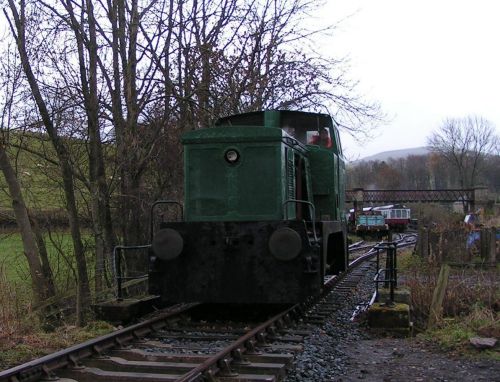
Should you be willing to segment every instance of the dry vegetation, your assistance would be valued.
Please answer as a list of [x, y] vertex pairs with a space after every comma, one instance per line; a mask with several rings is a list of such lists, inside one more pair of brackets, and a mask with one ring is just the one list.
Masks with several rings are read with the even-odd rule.
[[2, 266], [0, 266], [0, 340], [0, 344], [4, 342], [3, 340], [13, 333], [20, 332], [20, 321], [23, 316], [25, 316], [31, 312], [31, 306], [21, 303], [22, 299], [18, 298], [17, 293], [17, 289], [14, 283], [8, 282], [4, 270]]
[[[475, 336], [500, 338], [500, 296], [498, 274], [498, 268], [488, 268], [454, 267], [451, 271], [443, 303], [443, 318], [434, 329], [423, 332], [422, 336], [440, 344], [444, 348], [461, 353], [473, 354], [469, 344], [469, 339]], [[427, 259], [423, 259], [407, 251], [401, 258], [399, 265], [403, 283], [411, 289], [411, 298], [413, 319], [418, 330], [425, 331], [434, 289], [438, 278], [440, 265]], [[500, 359], [500, 353], [497, 349], [485, 353], [493, 358]]]
[[25, 297], [26, 285], [8, 281], [4, 269], [0, 265], [0, 371], [32, 359], [92, 338], [98, 335], [110, 332], [114, 328], [105, 322], [93, 322], [83, 328], [78, 328], [72, 325], [63, 324], [57, 328], [57, 336], [52, 332], [48, 332], [41, 328], [36, 311], [33, 311], [30, 299]]

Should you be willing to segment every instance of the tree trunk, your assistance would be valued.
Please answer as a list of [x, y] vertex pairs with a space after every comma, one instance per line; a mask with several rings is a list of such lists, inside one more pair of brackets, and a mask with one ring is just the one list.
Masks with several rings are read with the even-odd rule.
[[[68, 2], [65, 6], [70, 16], [70, 25], [75, 35], [78, 51], [80, 75], [88, 128], [89, 146], [89, 172], [92, 218], [95, 246], [95, 291], [102, 290], [106, 266], [106, 254], [111, 253], [114, 245], [114, 235], [111, 220], [107, 221], [107, 216], [110, 216], [107, 188], [104, 163], [99, 125], [99, 99], [97, 83], [98, 49], [96, 33], [96, 22], [94, 14], [94, 8], [92, 0], [86, 0], [86, 7], [81, 9], [81, 19], [88, 18], [88, 37], [84, 38], [85, 31], [75, 15], [72, 3]], [[86, 66], [86, 57], [88, 57], [88, 70]]]
[[46, 279], [40, 258], [36, 240], [30, 221], [17, 177], [8, 157], [4, 147], [0, 145], [0, 167], [5, 177], [11, 197], [17, 224], [20, 230], [23, 245], [24, 253], [27, 259], [32, 282], [32, 289], [36, 307], [41, 304], [47, 298], [53, 296], [54, 292], [52, 280]]
[[56, 294], [56, 289], [53, 280], [53, 274], [50, 265], [47, 251], [45, 243], [42, 232], [40, 228], [36, 219], [32, 216], [30, 216], [30, 220], [31, 224], [36, 240], [41, 262], [42, 266], [42, 270], [45, 278], [47, 282], [47, 286], [50, 297]]
[[85, 322], [85, 312], [89, 309], [90, 303], [90, 291], [88, 279], [86, 259], [80, 231], [80, 224], [77, 211], [73, 177], [71, 166], [70, 156], [63, 142], [59, 136], [41, 92], [36, 78], [33, 72], [26, 48], [25, 23], [26, 24], [24, 12], [25, 8], [25, 1], [21, 0], [20, 5], [21, 12], [20, 15], [13, 0], [9, 0], [9, 4], [14, 20], [14, 25], [10, 24], [12, 33], [16, 40], [19, 54], [23, 68], [44, 125], [54, 147], [60, 165], [69, 223], [77, 267], [77, 325], [83, 325]]

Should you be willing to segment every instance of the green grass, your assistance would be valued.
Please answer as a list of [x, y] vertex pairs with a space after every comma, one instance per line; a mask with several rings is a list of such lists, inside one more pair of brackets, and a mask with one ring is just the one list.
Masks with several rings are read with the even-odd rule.
[[[17, 132], [10, 132], [7, 144], [8, 153], [12, 165], [16, 170], [27, 207], [36, 211], [62, 210], [65, 206], [65, 201], [60, 169], [57, 163], [57, 156], [48, 136], [42, 133], [27, 132], [23, 133]], [[71, 162], [84, 174], [88, 174], [88, 153], [85, 142], [76, 138], [69, 138], [64, 140], [67, 145], [71, 154]], [[12, 203], [4, 177], [0, 175], [0, 211], [12, 211]], [[84, 199], [88, 199], [89, 194], [81, 182], [76, 180], [77, 198], [79, 204], [84, 205]], [[113, 155], [114, 146], [104, 146], [104, 155], [108, 157]], [[29, 150], [18, 149], [14, 146], [20, 146]], [[43, 155], [50, 160], [43, 159]]]
[[16, 233], [5, 233], [0, 235], [0, 265], [7, 280], [11, 282], [23, 282], [28, 277], [28, 266], [26, 258], [24, 255], [20, 235]]
[[[15, 232], [13, 233], [0, 233], [0, 269], [6, 282], [20, 289], [24, 288], [31, 291], [31, 280], [27, 261], [23, 249], [22, 241], [19, 233]], [[69, 233], [64, 231], [60, 231], [51, 233], [52, 241], [46, 233], [44, 237], [56, 288], [63, 293], [74, 288], [74, 279], [72, 269], [75, 263], [73, 252], [73, 248], [72, 239]], [[92, 251], [88, 251], [87, 266], [90, 280], [92, 277], [94, 261]], [[83, 240], [88, 247], [92, 248], [92, 239], [91, 234], [87, 233], [83, 235]]]
[[[12, 233], [0, 233], [0, 265], [3, 269], [7, 281], [19, 283], [20, 282], [30, 283], [28, 265], [24, 252], [20, 233], [14, 232]], [[48, 235], [44, 236], [52, 268], [55, 276], [60, 276], [61, 272], [66, 273], [68, 269], [66, 261], [62, 259], [55, 246], [49, 239]], [[68, 258], [72, 258], [72, 244], [70, 235], [66, 233], [58, 233], [52, 236], [56, 239], [56, 244], [62, 248], [64, 252], [68, 254]]]
[[[64, 207], [62, 189], [59, 185], [61, 179], [59, 170], [57, 166], [30, 152], [8, 146], [8, 151], [12, 166], [17, 170], [17, 175], [23, 191], [23, 196], [27, 204], [31, 208], [55, 209]], [[20, 145], [26, 147], [35, 152], [44, 153], [51, 159], [57, 159], [54, 150], [46, 135], [31, 133], [24, 134], [16, 133], [10, 133], [9, 141], [15, 145]], [[8, 193], [8, 189], [4, 178], [0, 177], [0, 197], [0, 209], [11, 209], [11, 200]]]
[[457, 350], [464, 347], [468, 342], [469, 338], [473, 337], [476, 335], [473, 330], [464, 325], [457, 319], [448, 319], [443, 321], [441, 328], [426, 331], [422, 336], [429, 341], [435, 341], [443, 348], [447, 350]]
[[466, 316], [461, 317], [449, 318], [443, 320], [437, 328], [423, 332], [420, 336], [430, 342], [437, 344], [443, 349], [464, 355], [473, 356], [484, 356], [495, 360], [500, 361], [500, 350], [496, 349], [479, 351], [470, 345], [469, 339], [473, 337], [497, 337], [500, 332], [500, 318], [498, 312], [494, 312], [486, 308], [476, 307], [473, 312]]

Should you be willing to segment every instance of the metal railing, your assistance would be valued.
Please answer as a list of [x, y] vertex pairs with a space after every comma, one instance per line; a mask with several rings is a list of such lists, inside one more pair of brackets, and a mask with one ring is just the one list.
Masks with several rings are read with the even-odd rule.
[[458, 201], [463, 202], [474, 202], [474, 189], [439, 189], [437, 190], [346, 190], [346, 201], [349, 202], [356, 201], [359, 194], [362, 194], [362, 202], [368, 202], [400, 203], [407, 202], [454, 202]]
[[318, 242], [316, 231], [315, 209], [315, 208], [314, 204], [308, 201], [295, 199], [288, 199], [283, 203], [284, 213], [284, 217], [286, 221], [288, 218], [288, 212], [286, 206], [290, 203], [301, 204], [305, 204], [309, 206], [312, 224], [313, 236], [316, 243]]
[[180, 202], [171, 200], [158, 200], [153, 203], [150, 209], [150, 237], [151, 243], [153, 239], [154, 223], [154, 215], [153, 215], [155, 207], [162, 204], [173, 204], [178, 206], [180, 210], [181, 214], [181, 220], [184, 220], [184, 213], [183, 206]]
[[123, 276], [121, 268], [121, 254], [128, 250], [140, 250], [147, 249], [151, 248], [151, 243], [146, 245], [128, 246], [118, 246], [114, 247], [113, 252], [113, 260], [115, 277], [117, 284], [117, 301], [123, 301], [122, 282], [125, 280], [130, 280], [143, 278], [148, 277], [148, 273], [135, 276]]
[[[389, 300], [385, 303], [389, 305], [394, 305], [394, 291], [397, 286], [397, 242], [384, 242], [376, 245], [375, 248], [377, 252], [376, 257], [376, 261], [377, 271], [374, 279], [376, 291], [376, 298], [378, 301], [379, 288], [379, 284], [383, 283], [385, 288], [390, 288]], [[386, 251], [386, 263], [385, 268], [380, 268], [380, 251]]]

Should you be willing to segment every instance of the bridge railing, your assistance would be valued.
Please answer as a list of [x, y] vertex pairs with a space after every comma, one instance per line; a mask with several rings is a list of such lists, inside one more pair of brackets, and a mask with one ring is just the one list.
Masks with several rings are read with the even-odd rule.
[[352, 202], [359, 201], [366, 202], [389, 203], [420, 202], [450, 202], [448, 203], [459, 202], [474, 203], [475, 199], [475, 194], [477, 189], [450, 189], [428, 190], [367, 190], [355, 189], [346, 191], [346, 202]]

